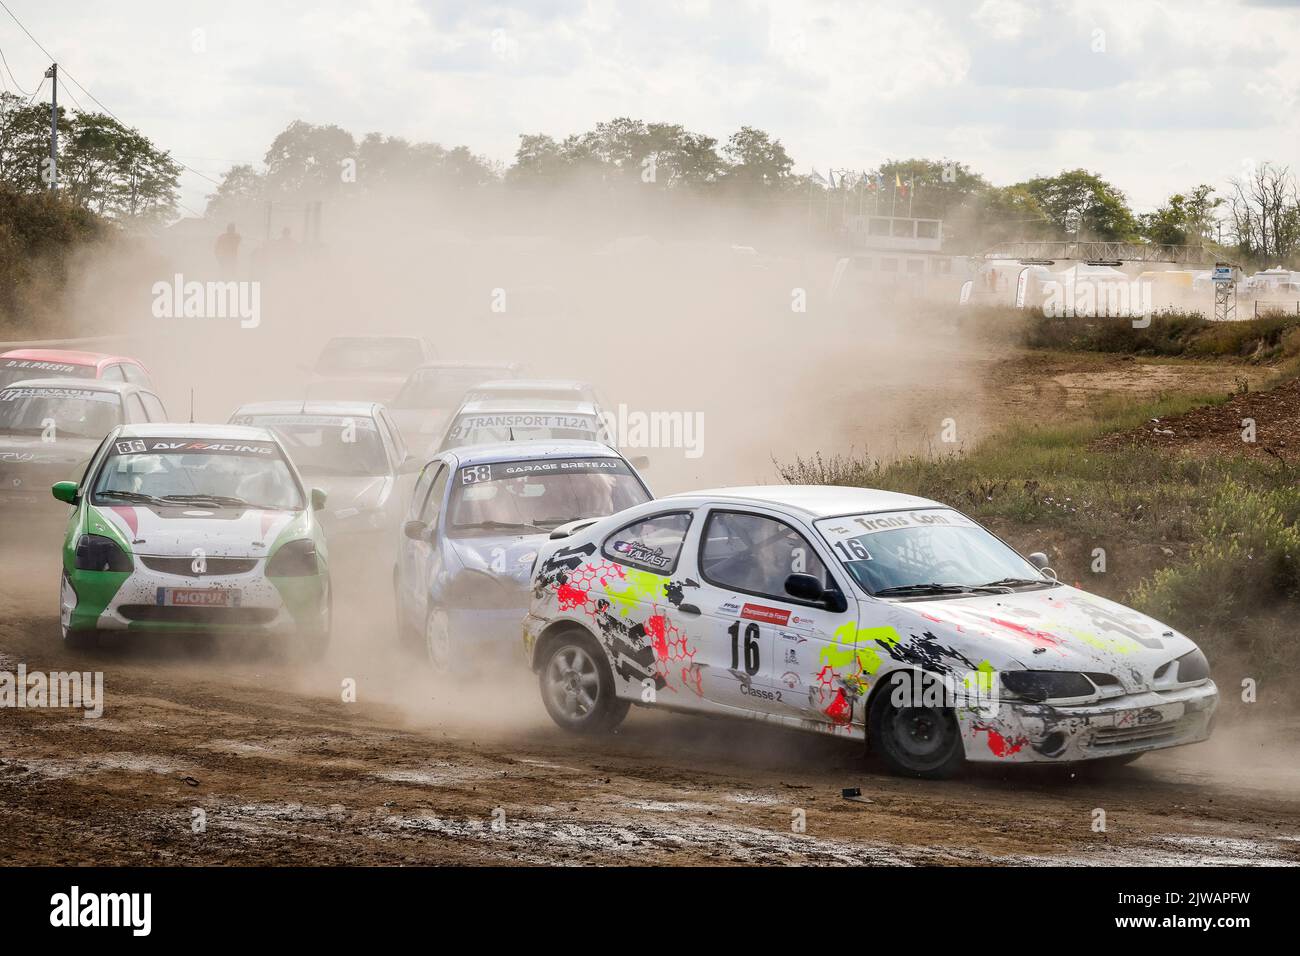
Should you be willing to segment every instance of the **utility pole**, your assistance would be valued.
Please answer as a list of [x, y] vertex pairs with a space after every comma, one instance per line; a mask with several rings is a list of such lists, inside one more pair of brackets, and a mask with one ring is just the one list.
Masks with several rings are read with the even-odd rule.
[[58, 183], [57, 158], [58, 139], [57, 122], [57, 63], [52, 63], [45, 73], [45, 77], [51, 79], [52, 85], [51, 117], [50, 156], [50, 191], [56, 191]]

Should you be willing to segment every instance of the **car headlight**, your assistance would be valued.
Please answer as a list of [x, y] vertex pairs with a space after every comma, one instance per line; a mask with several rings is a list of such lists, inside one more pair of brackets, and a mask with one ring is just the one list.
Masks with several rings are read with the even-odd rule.
[[1094, 696], [1097, 692], [1096, 686], [1083, 673], [1073, 672], [1023, 670], [1025, 671], [1001, 671], [1001, 677], [1004, 688], [1012, 694], [1027, 701], [1038, 702], [1054, 699], [1068, 699]]
[[291, 541], [282, 546], [269, 560], [266, 571], [268, 577], [283, 577], [313, 575], [319, 574], [319, 562], [315, 542], [308, 537]]
[[1186, 683], [1208, 679], [1211, 675], [1208, 661], [1201, 649], [1197, 648], [1177, 659], [1176, 663], [1177, 667], [1176, 679], [1178, 683]]
[[79, 538], [75, 551], [75, 565], [76, 570], [130, 572], [133, 567], [131, 558], [114, 539], [106, 536], [86, 533]]

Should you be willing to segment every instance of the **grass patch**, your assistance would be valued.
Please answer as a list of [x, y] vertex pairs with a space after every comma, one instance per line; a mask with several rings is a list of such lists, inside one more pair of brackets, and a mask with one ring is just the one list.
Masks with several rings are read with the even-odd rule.
[[987, 307], [972, 311], [969, 319], [1006, 341], [1036, 349], [1207, 359], [1231, 359], [1260, 364], [1284, 363], [1300, 358], [1300, 314], [1262, 313], [1259, 318], [1230, 322], [1214, 322], [1196, 313], [1187, 314], [1170, 312], [1153, 315], [1145, 328], [1134, 328], [1131, 318], [1050, 318], [1036, 312]]
[[[1090, 444], [1104, 433], [1131, 429], [1152, 418], [1168, 419], [1199, 405], [1226, 402], [1227, 396], [1176, 395], [1145, 402], [1116, 399], [1097, 404], [1083, 420], [1046, 427], [1016, 426], [963, 453], [883, 461], [866, 455], [817, 456], [777, 465], [781, 478], [790, 483], [873, 487], [918, 495], [948, 503], [988, 524], [1023, 552], [1046, 550], [1062, 579], [1136, 607], [1196, 637], [1214, 659], [1300, 672], [1300, 643], [1284, 633], [1277, 610], [1300, 598], [1300, 497], [1293, 474], [1271, 460], [1244, 456], [1197, 458], [1174, 456], [1158, 448], [1095, 449]], [[1268, 620], [1266, 639], [1254, 621]]]

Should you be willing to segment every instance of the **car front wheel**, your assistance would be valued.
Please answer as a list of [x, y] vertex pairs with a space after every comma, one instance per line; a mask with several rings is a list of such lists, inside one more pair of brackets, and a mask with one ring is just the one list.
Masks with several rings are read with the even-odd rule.
[[868, 737], [873, 751], [880, 755], [889, 768], [897, 774], [932, 779], [942, 779], [953, 776], [962, 768], [964, 761], [964, 748], [956, 718], [951, 708], [896, 706], [887, 691], [882, 691], [873, 699], [868, 717]]
[[630, 705], [615, 696], [613, 675], [605, 655], [592, 640], [576, 633], [564, 635], [550, 644], [539, 672], [540, 687], [545, 707], [556, 724], [570, 732], [584, 734], [607, 732], [618, 726], [626, 716]]

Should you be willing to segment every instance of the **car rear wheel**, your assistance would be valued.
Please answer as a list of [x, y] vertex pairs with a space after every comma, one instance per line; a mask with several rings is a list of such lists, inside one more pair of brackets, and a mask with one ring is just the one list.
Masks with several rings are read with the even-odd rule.
[[539, 672], [540, 687], [545, 707], [556, 724], [567, 731], [582, 734], [607, 732], [618, 726], [627, 714], [630, 702], [616, 698], [613, 675], [605, 655], [592, 640], [575, 632], [561, 637], [550, 644]]
[[327, 595], [325, 604], [316, 623], [300, 628], [295, 637], [295, 653], [300, 660], [317, 661], [324, 657], [328, 649], [332, 632], [332, 592]]
[[873, 699], [868, 717], [868, 736], [873, 751], [880, 755], [889, 768], [897, 774], [932, 779], [944, 779], [957, 773], [964, 764], [964, 749], [958, 725], [952, 709], [936, 707], [896, 707], [888, 691], [881, 691]]
[[398, 643], [403, 650], [413, 654], [420, 654], [423, 644], [423, 637], [418, 627], [412, 625], [405, 614], [398, 586], [397, 578], [395, 573], [393, 580], [393, 602], [395, 621]]

